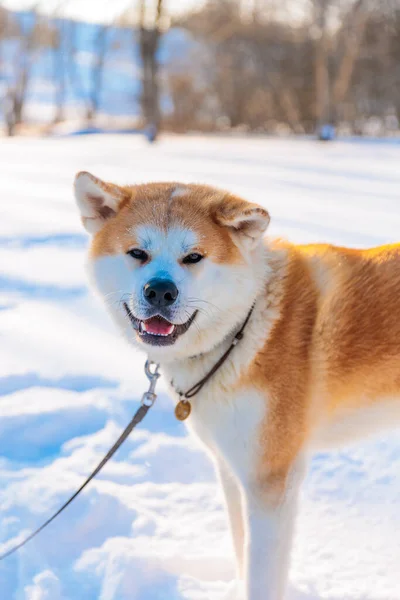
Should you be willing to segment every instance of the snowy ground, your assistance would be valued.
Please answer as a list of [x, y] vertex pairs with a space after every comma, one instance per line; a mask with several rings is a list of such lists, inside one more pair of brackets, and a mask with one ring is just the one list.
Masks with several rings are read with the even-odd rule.
[[[117, 336], [103, 308], [87, 289], [83, 264], [87, 241], [72, 200], [71, 185], [75, 171], [83, 169], [123, 183], [158, 179], [206, 182], [226, 187], [266, 206], [272, 215], [271, 234], [284, 235], [295, 241], [327, 241], [356, 246], [367, 246], [400, 239], [400, 145], [341, 143], [326, 145], [304, 141], [169, 138], [150, 148], [140, 137], [94, 137], [56, 140], [2, 140], [0, 149], [0, 553], [41, 522], [75, 490], [129, 421], [146, 383], [142, 371], [143, 357], [134, 353]], [[165, 392], [141, 428], [89, 488], [53, 525], [23, 550], [0, 564], [0, 598], [9, 600], [222, 600], [233, 576], [232, 553], [224, 514], [210, 463], [174, 418]], [[316, 456], [303, 491], [291, 573], [290, 600], [400, 600], [400, 439], [398, 431], [338, 452]]]

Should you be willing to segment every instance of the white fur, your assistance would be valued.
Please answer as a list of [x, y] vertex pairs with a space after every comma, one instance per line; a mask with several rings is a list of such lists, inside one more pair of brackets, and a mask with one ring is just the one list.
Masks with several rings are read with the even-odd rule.
[[246, 600], [283, 600], [287, 583], [290, 553], [292, 542], [299, 490], [305, 473], [305, 462], [301, 456], [290, 472], [290, 481], [283, 498], [278, 506], [274, 507], [264, 504], [258, 495], [251, 488], [247, 490], [245, 509], [247, 529], [247, 534], [245, 564]]
[[268, 250], [262, 246], [256, 249], [257, 256], [246, 255], [243, 265], [216, 264], [206, 258], [193, 268], [182, 265], [180, 259], [196, 247], [197, 240], [193, 232], [178, 227], [165, 231], [152, 226], [138, 227], [134, 233], [142, 248], [151, 256], [150, 262], [142, 267], [132, 258], [122, 254], [94, 259], [90, 264], [91, 276], [117, 322], [130, 341], [143, 346], [121, 310], [120, 298], [128, 298], [136, 316], [141, 318], [141, 310], [145, 310], [141, 297], [143, 286], [152, 277], [164, 276], [173, 279], [180, 288], [174, 322], [184, 322], [195, 309], [199, 312], [192, 326], [172, 347], [144, 347], [150, 358], [161, 363], [163, 373], [174, 386], [171, 392], [178, 401], [177, 390], [185, 391], [205, 375], [230, 345], [234, 335], [245, 319], [254, 301], [258, 298], [243, 338], [218, 373], [193, 400], [191, 417], [186, 421], [187, 426], [203, 443], [214, 460], [225, 494], [237, 558], [239, 577], [247, 576], [246, 600], [281, 600], [287, 576], [288, 557], [291, 540], [291, 525], [294, 518], [299, 476], [297, 470], [293, 475], [293, 485], [288, 494], [275, 509], [266, 507], [257, 493], [256, 465], [261, 458], [260, 436], [256, 434], [268, 413], [267, 393], [257, 392], [252, 388], [235, 393], [229, 392], [264, 344], [279, 314], [279, 291], [275, 285], [276, 295], [263, 293], [271, 274], [268, 265]]
[[[93, 259], [90, 263], [91, 276], [116, 321], [130, 342], [142, 348], [151, 359], [161, 363], [162, 372], [172, 384], [171, 395], [178, 401], [178, 391], [185, 392], [209, 372], [226, 350], [256, 300], [253, 313], [241, 340], [219, 371], [192, 400], [192, 412], [185, 424], [202, 442], [213, 459], [225, 496], [234, 542], [239, 578], [245, 578], [245, 600], [283, 600], [288, 574], [288, 564], [299, 489], [306, 467], [306, 456], [299, 456], [289, 475], [289, 482], [280, 498], [271, 501], [257, 477], [262, 454], [260, 428], [268, 417], [269, 403], [268, 390], [257, 390], [252, 386], [236, 388], [236, 384], [264, 345], [279, 315], [280, 293], [279, 281], [284, 281], [285, 261], [280, 262], [279, 251], [274, 249], [274, 270], [268, 266], [271, 260], [267, 246], [258, 246], [259, 238], [269, 219], [255, 209], [246, 240], [237, 243], [243, 254], [243, 264], [216, 264], [206, 256], [199, 264], [189, 266], [182, 263], [183, 256], [197, 250], [198, 239], [195, 232], [176, 224], [166, 231], [150, 224], [132, 230], [132, 237], [151, 258], [145, 265], [126, 255], [122, 248], [114, 255]], [[173, 323], [183, 323], [197, 310], [197, 315], [192, 325], [172, 346], [160, 347], [147, 345], [134, 331], [121, 306], [121, 301], [126, 301], [137, 318], [145, 320], [148, 307], [143, 297], [143, 286], [154, 277], [163, 277], [173, 280], [179, 289], [179, 295], [171, 313]], [[400, 417], [398, 405], [388, 399], [385, 410], [380, 403], [368, 409], [340, 415], [328, 425], [322, 422], [312, 442], [313, 448], [344, 442], [397, 421]], [[91, 205], [85, 204], [83, 190], [78, 186], [77, 195], [84, 218], [92, 219]], [[79, 184], [92, 193], [92, 181], [85, 177]], [[177, 187], [170, 197], [185, 195], [185, 187]], [[327, 284], [319, 271], [316, 278], [321, 287]], [[273, 275], [275, 285], [270, 290], [269, 283]], [[234, 228], [237, 222], [231, 220], [227, 225]], [[315, 407], [317, 412], [320, 398], [316, 398]], [[268, 464], [262, 467], [268, 474]]]
[[[224, 395], [220, 386], [216, 384], [193, 401], [192, 413], [187, 423], [190, 430], [200, 438], [212, 455], [224, 492], [236, 556], [238, 577], [244, 577], [246, 582], [246, 600], [276, 600], [282, 598], [286, 584], [293, 525], [296, 511], [297, 495], [303, 472], [297, 467], [293, 474], [292, 483], [281, 504], [273, 508], [264, 503], [257, 483], [256, 466], [261, 459], [262, 449], [259, 445], [259, 437], [256, 433], [266, 416], [268, 404], [263, 394], [257, 393], [252, 388], [230, 396]], [[217, 394], [219, 399], [212, 397]]]
[[398, 399], [387, 398], [385, 399], [377, 399], [374, 403], [362, 408], [357, 407], [353, 410], [347, 410], [339, 412], [336, 416], [327, 423], [322, 422], [316, 430], [311, 443], [312, 448], [316, 450], [335, 448], [353, 443], [358, 439], [367, 437], [375, 434], [380, 431], [387, 429], [393, 429], [393, 427], [400, 423], [400, 405]]
[[[199, 381], [214, 365], [227, 349], [253, 306], [253, 312], [241, 340], [218, 372], [192, 401], [192, 412], [185, 424], [202, 441], [214, 460], [225, 494], [238, 564], [238, 576], [246, 579], [246, 600], [282, 600], [288, 572], [288, 561], [298, 488], [303, 472], [302, 464], [295, 465], [290, 476], [292, 482], [278, 503], [266, 502], [258, 476], [258, 467], [262, 457], [260, 429], [268, 416], [268, 392], [252, 388], [235, 387], [241, 375], [249, 366], [265, 343], [279, 314], [280, 289], [275, 281], [274, 292], [268, 288], [272, 274], [267, 247], [258, 244], [268, 221], [268, 215], [255, 207], [252, 214], [248, 210], [227, 223], [228, 228], [242, 230], [235, 238], [244, 260], [239, 264], [216, 264], [207, 256], [197, 264], [188, 266], [182, 263], [184, 256], [197, 250], [196, 245], [200, 243], [195, 232], [176, 224], [165, 230], [150, 224], [138, 227], [131, 233], [135, 243], [149, 254], [149, 260], [144, 264], [127, 255], [122, 247], [113, 255], [92, 259], [89, 265], [92, 280], [104, 299], [112, 315], [130, 342], [142, 348], [151, 359], [161, 363], [162, 371], [169, 381], [173, 380], [172, 395], [178, 400], [177, 390], [185, 391]], [[122, 307], [125, 301], [138, 319], [146, 319], [149, 308], [143, 296], [144, 285], [155, 276], [172, 279], [180, 291], [171, 311], [172, 323], [184, 323], [196, 311], [196, 317], [189, 329], [171, 346], [161, 347], [148, 345], [133, 329]], [[78, 201], [85, 196], [80, 186], [92, 186], [93, 181], [84, 175], [77, 189]], [[94, 216], [85, 212], [89, 206], [80, 202], [83, 218]], [[177, 187], [171, 196], [179, 196], [185, 193], [185, 187]]]
[[[151, 258], [147, 265], [142, 265], [133, 258], [123, 253], [97, 258], [89, 262], [89, 271], [92, 281], [105, 300], [114, 318], [130, 341], [140, 346], [153, 360], [164, 363], [208, 352], [217, 346], [241, 324], [252, 304], [261, 286], [265, 284], [269, 274], [264, 260], [241, 265], [217, 264], [205, 257], [200, 263], [190, 266], [180, 263], [184, 256], [195, 250], [197, 242], [195, 233], [185, 228], [174, 227], [166, 231], [153, 226], [139, 226], [134, 234]], [[146, 319], [148, 307], [143, 298], [143, 287], [151, 278], [160, 276], [172, 279], [179, 289], [179, 296], [171, 311], [171, 320], [175, 323], [185, 323], [194, 312], [198, 311], [196, 318], [189, 330], [171, 347], [160, 347], [145, 345], [134, 333], [127, 319], [120, 301], [124, 299], [139, 319]]]
[[[259, 300], [241, 342], [235, 349], [216, 377], [208, 382], [206, 386], [192, 401], [192, 412], [186, 423], [189, 429], [202, 441], [215, 463], [226, 501], [236, 555], [238, 578], [246, 577], [246, 600], [281, 600], [287, 579], [288, 560], [292, 536], [292, 526], [295, 518], [297, 495], [303, 472], [299, 465], [294, 469], [288, 491], [281, 504], [273, 509], [263, 503], [262, 497], [258, 495], [257, 465], [261, 459], [260, 437], [256, 433], [267, 416], [268, 398], [251, 388], [232, 394], [225, 391], [237, 380], [238, 374], [248, 366], [265, 341], [278, 314], [278, 310], [273, 298], [269, 298], [267, 307], [267, 300]], [[165, 364], [164, 369], [169, 379], [173, 379], [174, 385], [171, 391], [178, 401], [176, 389], [184, 391], [204, 375], [222, 354], [232, 340], [228, 339], [205, 356]]]
[[[187, 426], [205, 445], [215, 463], [224, 492], [236, 556], [238, 577], [246, 577], [246, 600], [275, 600], [283, 598], [286, 583], [293, 528], [296, 512], [298, 492], [304, 471], [303, 464], [295, 465], [287, 492], [279, 506], [272, 507], [264, 503], [257, 484], [256, 466], [261, 459], [262, 449], [259, 445], [259, 437], [256, 433], [267, 414], [268, 406], [265, 396], [250, 388], [233, 395], [225, 395], [219, 381], [214, 381], [193, 400], [191, 415], [187, 421]], [[228, 382], [233, 365], [229, 365], [221, 377]], [[239, 362], [239, 353], [232, 361]], [[244, 350], [240, 355], [243, 361], [245, 354]], [[247, 348], [252, 344], [249, 338]]]
[[150, 252], [153, 258], [156, 257], [159, 259], [176, 262], [187, 254], [191, 252], [198, 242], [196, 234], [191, 229], [180, 227], [173, 227], [163, 230], [157, 227], [149, 225], [140, 225], [135, 230], [135, 234], [137, 238], [139, 247]]

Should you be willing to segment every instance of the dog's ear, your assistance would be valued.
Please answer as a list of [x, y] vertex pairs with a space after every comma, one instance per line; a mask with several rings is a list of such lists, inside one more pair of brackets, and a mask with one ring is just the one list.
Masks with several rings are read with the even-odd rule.
[[215, 215], [217, 223], [230, 229], [234, 241], [239, 245], [244, 245], [248, 248], [252, 249], [258, 245], [270, 221], [269, 213], [262, 207], [256, 204], [248, 202], [238, 197], [227, 194], [218, 205]]
[[124, 189], [116, 185], [102, 181], [88, 172], [79, 172], [76, 176], [74, 186], [75, 195], [78, 206], [80, 210], [82, 221], [84, 226], [89, 233], [93, 234], [100, 230], [106, 221], [115, 216], [124, 200], [127, 200], [127, 194]]

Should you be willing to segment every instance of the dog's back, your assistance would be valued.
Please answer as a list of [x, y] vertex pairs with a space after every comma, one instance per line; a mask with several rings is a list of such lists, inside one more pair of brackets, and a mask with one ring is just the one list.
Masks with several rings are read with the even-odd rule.
[[318, 307], [312, 342], [313, 405], [314, 415], [318, 415], [322, 403], [326, 423], [337, 423], [343, 418], [353, 418], [353, 426], [347, 428], [346, 441], [367, 431], [373, 431], [383, 426], [396, 426], [400, 419], [400, 244], [364, 250], [356, 250], [323, 245], [298, 246], [297, 249], [310, 265], [313, 280], [318, 288]]

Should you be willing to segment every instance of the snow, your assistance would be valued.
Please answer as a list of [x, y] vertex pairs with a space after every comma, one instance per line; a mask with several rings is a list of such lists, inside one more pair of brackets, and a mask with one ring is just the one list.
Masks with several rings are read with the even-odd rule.
[[[143, 370], [144, 357], [127, 347], [118, 336], [101, 304], [87, 288], [84, 270], [86, 236], [80, 224], [71, 193], [72, 180], [77, 170], [90, 170], [102, 177], [123, 183], [153, 180], [169, 180], [205, 182], [225, 187], [267, 207], [272, 217], [270, 232], [298, 242], [323, 241], [362, 247], [400, 239], [400, 145], [377, 143], [318, 143], [313, 141], [192, 137], [168, 137], [151, 146], [138, 136], [91, 136], [65, 139], [4, 139], [1, 145], [0, 300], [0, 552], [7, 550], [60, 506], [108, 450], [137, 407], [139, 397], [147, 385]], [[24, 549], [0, 564], [1, 599], [8, 600], [218, 600], [233, 597], [233, 557], [224, 510], [209, 460], [175, 417], [161, 381], [159, 400], [144, 422], [99, 476], [61, 517]], [[332, 453], [317, 454], [302, 491], [288, 600], [398, 600], [400, 596], [400, 438], [395, 431]]]

